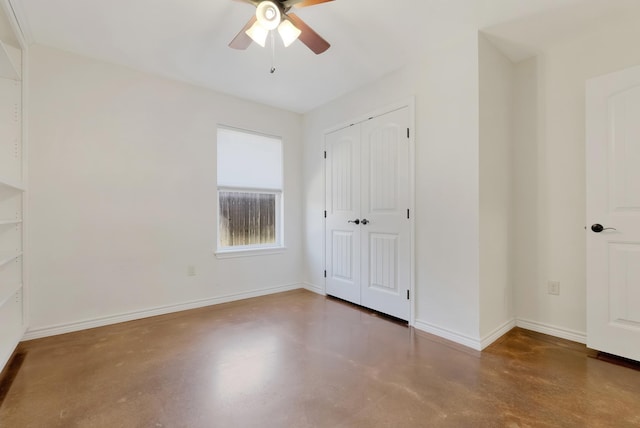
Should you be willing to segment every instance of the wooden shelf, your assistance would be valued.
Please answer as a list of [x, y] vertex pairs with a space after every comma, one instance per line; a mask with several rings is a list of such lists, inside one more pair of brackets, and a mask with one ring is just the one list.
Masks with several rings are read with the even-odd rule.
[[22, 256], [23, 252], [11, 252], [3, 251], [5, 252], [0, 252], [0, 267], [4, 266], [12, 262], [18, 258]]
[[20, 54], [19, 50], [0, 41], [0, 77], [15, 80], [21, 80]]
[[12, 180], [6, 179], [2, 177], [0, 177], [0, 186], [8, 187], [17, 190], [22, 191], [26, 190], [22, 184]]

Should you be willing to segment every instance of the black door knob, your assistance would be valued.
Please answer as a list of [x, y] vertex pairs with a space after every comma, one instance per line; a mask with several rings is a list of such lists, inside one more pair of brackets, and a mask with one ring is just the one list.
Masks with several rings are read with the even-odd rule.
[[366, 225], [370, 222], [366, 219], [363, 219], [362, 222], [363, 225]]
[[354, 224], [358, 225], [360, 224], [360, 220], [358, 219], [354, 219], [356, 220], [349, 220], [348, 223], [356, 223]]
[[599, 233], [605, 230], [617, 230], [617, 229], [609, 227], [606, 228], [604, 227], [600, 224], [594, 224], [591, 226], [591, 230], [596, 233]]

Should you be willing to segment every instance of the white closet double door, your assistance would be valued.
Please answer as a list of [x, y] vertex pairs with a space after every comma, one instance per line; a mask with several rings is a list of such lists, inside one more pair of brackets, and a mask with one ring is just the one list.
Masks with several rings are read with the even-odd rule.
[[326, 290], [327, 294], [406, 320], [410, 317], [411, 222], [410, 218], [410, 180], [409, 109], [406, 107], [330, 133], [325, 136], [326, 154], [326, 234], [325, 238], [326, 258]]

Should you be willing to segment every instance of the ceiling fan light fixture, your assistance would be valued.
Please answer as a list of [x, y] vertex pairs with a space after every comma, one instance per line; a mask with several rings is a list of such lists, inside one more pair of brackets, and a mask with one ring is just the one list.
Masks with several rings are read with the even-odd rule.
[[287, 19], [283, 19], [278, 27], [278, 31], [283, 42], [285, 47], [289, 46], [300, 36], [301, 32], [296, 26]]
[[273, 30], [277, 28], [280, 24], [282, 20], [282, 16], [280, 8], [277, 4], [269, 0], [265, 0], [258, 4], [256, 11], [256, 15], [257, 21], [264, 29], [269, 30]]
[[245, 33], [255, 42], [262, 47], [265, 47], [266, 41], [269, 31], [262, 26], [259, 21], [256, 21]]
[[277, 29], [285, 47], [290, 46], [295, 40], [299, 40], [316, 55], [321, 54], [330, 48], [330, 44], [294, 13], [290, 13], [291, 7], [305, 7], [335, 1], [333, 0], [235, 0], [253, 5], [256, 9], [253, 15], [240, 31], [229, 43], [229, 47], [239, 50], [246, 50], [254, 42], [264, 48], [270, 32], [272, 41], [274, 39], [272, 31]]

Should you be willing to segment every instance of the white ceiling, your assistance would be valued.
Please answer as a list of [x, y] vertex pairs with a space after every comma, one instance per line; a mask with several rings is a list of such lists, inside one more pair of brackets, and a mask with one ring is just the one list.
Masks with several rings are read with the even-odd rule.
[[[253, 44], [245, 51], [232, 50], [227, 45], [254, 13], [254, 7], [246, 3], [224, 0], [10, 0], [28, 41], [57, 48], [191, 83], [240, 97], [297, 112], [305, 112], [383, 76], [427, 54], [461, 32], [471, 29], [493, 29], [494, 37], [515, 60], [540, 47], [540, 37], [547, 45], [554, 34], [565, 35], [568, 24], [579, 21], [581, 26], [588, 25], [615, 5], [638, 5], [639, 0], [340, 0], [296, 10], [297, 14], [333, 45], [328, 51], [317, 57], [298, 40], [288, 48], [276, 45], [276, 73], [270, 74], [271, 50]], [[518, 41], [514, 46], [509, 39]]]

